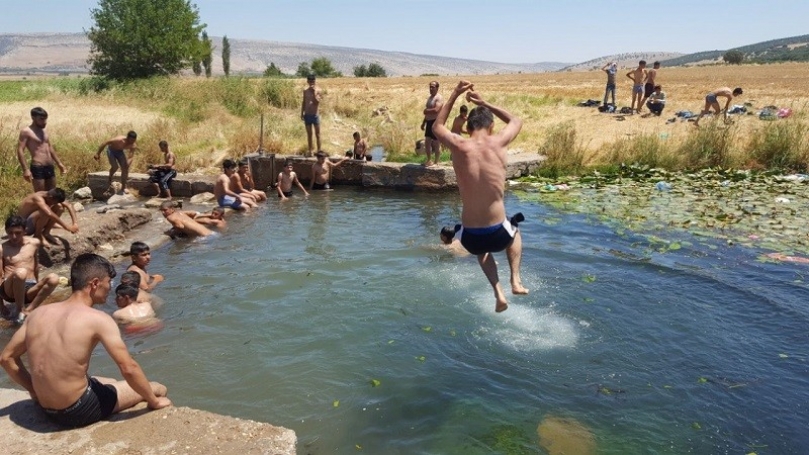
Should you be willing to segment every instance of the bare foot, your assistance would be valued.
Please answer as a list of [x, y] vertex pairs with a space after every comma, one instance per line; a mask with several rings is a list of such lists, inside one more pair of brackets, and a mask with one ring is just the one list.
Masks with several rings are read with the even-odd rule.
[[523, 287], [521, 283], [516, 283], [518, 284], [512, 284], [512, 293], [515, 295], [525, 295], [529, 294], [529, 290]]
[[496, 303], [496, 307], [495, 312], [500, 313], [508, 309], [508, 303], [505, 301], [499, 301]]
[[428, 167], [433, 166], [433, 162], [429, 160], [422, 164], [426, 167]]

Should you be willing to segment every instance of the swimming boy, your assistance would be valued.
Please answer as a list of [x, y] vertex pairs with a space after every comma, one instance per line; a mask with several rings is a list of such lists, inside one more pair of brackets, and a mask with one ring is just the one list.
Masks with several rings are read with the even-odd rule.
[[[61, 173], [65, 174], [67, 169], [58, 157], [46, 129], [48, 114], [42, 107], [35, 107], [29, 112], [33, 123], [20, 131], [17, 153], [18, 160], [23, 170], [23, 179], [32, 182], [34, 191], [45, 191], [56, 187], [55, 180], [55, 171], [54, 164], [59, 167]], [[30, 152], [31, 158], [30, 166], [26, 166], [24, 152], [26, 148]]]
[[188, 212], [183, 212], [188, 216], [202, 225], [209, 226], [219, 229], [226, 227], [227, 223], [224, 217], [225, 213], [225, 209], [220, 207], [214, 207], [210, 213]]
[[249, 167], [249, 163], [247, 159], [243, 159], [238, 164], [238, 168], [237, 173], [240, 178], [240, 182], [245, 191], [253, 195], [258, 202], [262, 202], [267, 200], [266, 192], [256, 189]]
[[170, 190], [171, 182], [176, 176], [175, 164], [176, 158], [173, 152], [170, 151], [167, 141], [161, 140], [158, 145], [164, 157], [164, 164], [152, 164], [148, 165], [150, 176], [149, 180], [153, 186], [158, 196], [170, 199], [172, 198]]
[[[8, 217], [5, 223], [5, 229], [8, 239], [0, 245], [0, 300], [0, 313], [4, 317], [15, 319], [17, 323], [21, 323], [29, 313], [38, 307], [53, 291], [59, 283], [59, 277], [52, 272], [40, 280], [39, 275], [38, 250], [40, 243], [38, 239], [25, 236], [25, 219], [17, 215], [13, 215]], [[15, 312], [8, 312], [2, 300], [15, 303]]]
[[[127, 193], [126, 187], [127, 183], [128, 173], [134, 157], [134, 153], [137, 148], [137, 133], [134, 131], [129, 131], [126, 136], [117, 136], [101, 144], [93, 158], [98, 161], [102, 152], [107, 148], [107, 156], [111, 167], [109, 172], [108, 183], [109, 188], [112, 189], [112, 180], [115, 173], [121, 167], [121, 193]], [[128, 150], [129, 152], [128, 157], [124, 152]]]
[[[486, 102], [469, 81], [460, 81], [437, 116], [433, 129], [440, 142], [450, 148], [462, 202], [462, 227], [460, 231], [461, 244], [471, 253], [477, 256], [480, 265], [494, 291], [496, 302], [495, 310], [500, 313], [508, 308], [508, 303], [499, 281], [496, 262], [490, 253], [506, 250], [511, 273], [512, 294], [526, 294], [530, 291], [521, 285], [520, 266], [522, 250], [520, 231], [512, 225], [506, 217], [504, 202], [507, 157], [506, 146], [514, 140], [521, 129], [522, 121], [505, 110]], [[457, 98], [466, 92], [466, 100], [476, 105], [469, 114], [467, 128], [470, 135], [468, 139], [454, 134], [444, 125]], [[498, 134], [493, 134], [494, 116], [505, 122], [506, 126]]]
[[[162, 384], [148, 381], [142, 369], [129, 353], [115, 321], [107, 314], [92, 307], [106, 302], [115, 272], [109, 261], [95, 254], [82, 254], [75, 259], [70, 272], [73, 292], [66, 301], [41, 306], [31, 313], [21, 327], [12, 337], [0, 355], [0, 362], [11, 379], [27, 390], [31, 398], [54, 423], [67, 427], [84, 427], [145, 401], [150, 409], [161, 409], [172, 404], [166, 396], [167, 388]], [[124, 376], [124, 381], [89, 376], [89, 367], [95, 348], [100, 342]], [[27, 353], [30, 372], [21, 358]]]
[[231, 177], [236, 171], [236, 162], [230, 159], [223, 160], [223, 173], [219, 176], [215, 182], [214, 190], [214, 194], [220, 207], [229, 207], [235, 210], [246, 211], [250, 209], [244, 202], [243, 198], [237, 193], [232, 190], [231, 185]]
[[211, 235], [213, 232], [181, 211], [176, 210], [172, 201], [164, 201], [160, 207], [160, 211], [166, 219], [172, 225], [172, 229], [169, 231], [168, 235], [173, 238], [180, 236], [184, 236], [193, 237], [197, 236], [204, 237]]
[[641, 102], [643, 98], [644, 90], [644, 84], [647, 74], [645, 67], [646, 67], [646, 60], [640, 60], [637, 68], [628, 72], [626, 76], [633, 81], [631, 109], [633, 113], [640, 112], [642, 106]]
[[292, 185], [296, 184], [306, 197], [310, 195], [305, 189], [299, 180], [297, 175], [293, 170], [293, 162], [287, 161], [284, 166], [283, 171], [278, 176], [277, 190], [278, 196], [282, 201], [286, 200], [292, 196]]
[[[16, 213], [26, 220], [25, 234], [37, 237], [45, 248], [51, 246], [48, 239], [55, 241], [51, 236], [51, 230], [57, 223], [72, 234], [78, 232], [77, 215], [72, 205], [65, 202], [66, 195], [63, 189], [55, 188], [46, 191], [40, 191], [32, 193], [23, 198]], [[70, 226], [61, 219], [61, 214], [65, 211], [69, 212], [71, 219]]]
[[138, 273], [141, 279], [139, 287], [148, 292], [153, 290], [160, 282], [164, 281], [164, 276], [157, 274], [151, 275], [147, 273], [146, 268], [149, 264], [151, 260], [151, 256], [150, 247], [143, 242], [138, 241], [131, 243], [130, 250], [131, 265], [126, 270]]
[[115, 290], [115, 298], [116, 304], [119, 309], [113, 312], [112, 317], [118, 324], [124, 326], [137, 325], [138, 327], [151, 326], [160, 322], [157, 318], [152, 305], [148, 302], [140, 302], [138, 298], [139, 290], [134, 286], [125, 284], [121, 284]]
[[327, 159], [327, 154], [322, 151], [318, 151], [316, 154], [316, 161], [312, 166], [311, 170], [312, 174], [310, 181], [310, 191], [315, 190], [329, 190], [332, 169], [343, 163], [347, 158], [342, 159], [336, 163], [333, 163]]
[[[702, 110], [694, 123], [694, 127], [698, 127], [700, 119], [706, 114], [710, 113], [712, 108], [717, 116], [724, 111], [724, 119], [727, 124], [728, 120], [728, 108], [733, 98], [743, 94], [742, 88], [738, 87], [732, 90], [728, 87], [721, 87], [706, 95], [704, 108]], [[720, 108], [718, 100], [719, 97], [726, 98], [724, 109]]]
[[144, 290], [140, 287], [141, 277], [139, 273], [135, 271], [126, 271], [121, 274], [120, 281], [120, 285], [126, 285], [135, 287], [139, 291], [136, 300], [139, 302], [148, 302], [152, 301], [153, 295], [148, 292]]
[[307, 156], [311, 156], [313, 152], [313, 143], [312, 138], [313, 128], [316, 138], [317, 149], [321, 150], [320, 123], [320, 119], [318, 114], [319, 104], [323, 98], [320, 90], [316, 85], [316, 79], [314, 74], [307, 75], [307, 83], [308, 87], [303, 91], [303, 97], [301, 109], [301, 118], [304, 122], [307, 135], [308, 145], [308, 152]]

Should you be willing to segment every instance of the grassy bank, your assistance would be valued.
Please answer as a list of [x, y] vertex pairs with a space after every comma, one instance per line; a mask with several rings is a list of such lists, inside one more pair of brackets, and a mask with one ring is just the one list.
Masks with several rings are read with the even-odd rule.
[[[602, 98], [605, 75], [600, 72], [524, 74], [468, 77], [489, 101], [502, 106], [524, 119], [524, 128], [511, 148], [526, 152], [540, 152], [550, 157], [545, 175], [585, 174], [588, 170], [634, 163], [675, 170], [707, 167], [776, 168], [805, 172], [809, 151], [805, 110], [809, 97], [801, 88], [809, 85], [809, 64], [785, 64], [757, 66], [661, 69], [658, 78], [669, 98], [663, 118], [628, 116], [623, 122], [590, 108], [576, 107], [577, 101]], [[90, 160], [99, 143], [131, 129], [138, 131], [141, 151], [134, 164], [134, 171], [143, 172], [147, 164], [159, 160], [158, 141], [165, 138], [177, 154], [180, 171], [208, 169], [226, 156], [239, 157], [258, 148], [261, 114], [265, 119], [263, 146], [268, 151], [289, 154], [302, 153], [306, 146], [305, 130], [299, 117], [302, 80], [227, 78], [165, 78], [104, 86], [89, 78], [56, 77], [40, 79], [0, 82], [0, 192], [4, 212], [27, 191], [15, 155], [18, 131], [29, 123], [28, 110], [38, 104], [50, 112], [48, 129], [56, 148], [71, 171], [59, 179], [60, 185], [71, 188], [82, 185], [87, 171], [107, 170], [107, 163]], [[383, 146], [394, 161], [417, 161], [412, 152], [414, 142], [424, 135], [419, 129], [430, 77], [320, 79], [324, 97], [321, 110], [323, 149], [332, 154], [341, 154], [351, 146], [351, 133], [359, 130], [370, 143]], [[765, 123], [756, 116], [740, 115], [730, 127], [708, 120], [700, 130], [685, 122], [665, 123], [677, 110], [699, 111], [705, 93], [723, 85], [742, 86], [746, 93], [738, 102], [751, 102], [753, 109], [769, 105], [793, 108], [792, 118]], [[618, 84], [619, 105], [629, 105], [629, 79]], [[440, 77], [441, 93], [446, 97], [460, 77]]]

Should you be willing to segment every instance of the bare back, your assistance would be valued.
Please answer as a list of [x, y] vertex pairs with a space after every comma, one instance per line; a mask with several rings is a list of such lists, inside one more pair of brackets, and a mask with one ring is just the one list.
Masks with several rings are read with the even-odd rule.
[[485, 131], [477, 131], [468, 139], [458, 138], [450, 146], [460, 194], [463, 201], [462, 222], [465, 227], [487, 227], [495, 225], [504, 221], [506, 217], [503, 200], [506, 175], [506, 150], [500, 145], [501, 141], [497, 136], [488, 135]]
[[26, 331], [25, 342], [28, 352], [32, 382], [40, 403], [44, 408], [63, 409], [73, 404], [83, 393], [87, 385], [87, 377], [91, 353], [100, 340], [99, 331], [105, 324], [115, 324], [111, 317], [104, 313], [77, 302], [67, 301], [43, 306], [32, 312], [26, 322]]
[[217, 199], [221, 198], [228, 194], [226, 190], [229, 188], [230, 178], [224, 173], [219, 175], [219, 176], [215, 182], [214, 189], [214, 194]]
[[187, 215], [179, 211], [176, 211], [166, 217], [166, 218], [175, 229], [177, 229], [190, 236], [207, 236], [212, 234], [212, 232], [204, 226]]

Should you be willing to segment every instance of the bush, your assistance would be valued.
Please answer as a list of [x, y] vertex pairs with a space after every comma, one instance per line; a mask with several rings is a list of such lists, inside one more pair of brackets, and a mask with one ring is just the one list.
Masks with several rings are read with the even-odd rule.
[[806, 138], [809, 129], [806, 124], [788, 119], [770, 123], [754, 132], [747, 146], [747, 153], [756, 160], [756, 162], [772, 169], [785, 169], [805, 171], [807, 167], [807, 159], [809, 159], [809, 149]]
[[294, 84], [291, 80], [281, 79], [269, 78], [264, 81], [260, 91], [262, 99], [266, 101], [271, 106], [282, 109], [292, 109], [299, 105], [300, 101]]
[[726, 168], [731, 166], [731, 160], [733, 140], [737, 129], [732, 126], [721, 126], [716, 122], [707, 122], [709, 123], [694, 129], [678, 148], [678, 154], [684, 158], [686, 167], [692, 169], [711, 167], [719, 167]]
[[239, 117], [248, 117], [257, 113], [256, 93], [255, 88], [249, 79], [242, 77], [234, 77], [232, 78], [222, 78], [218, 80], [218, 91], [220, 102], [230, 113]]
[[545, 140], [539, 149], [539, 154], [546, 157], [545, 163], [540, 169], [540, 174], [546, 177], [556, 178], [562, 175], [578, 174], [584, 167], [584, 161], [585, 151], [576, 140], [576, 132], [575, 125], [571, 122], [567, 122], [549, 128]]

